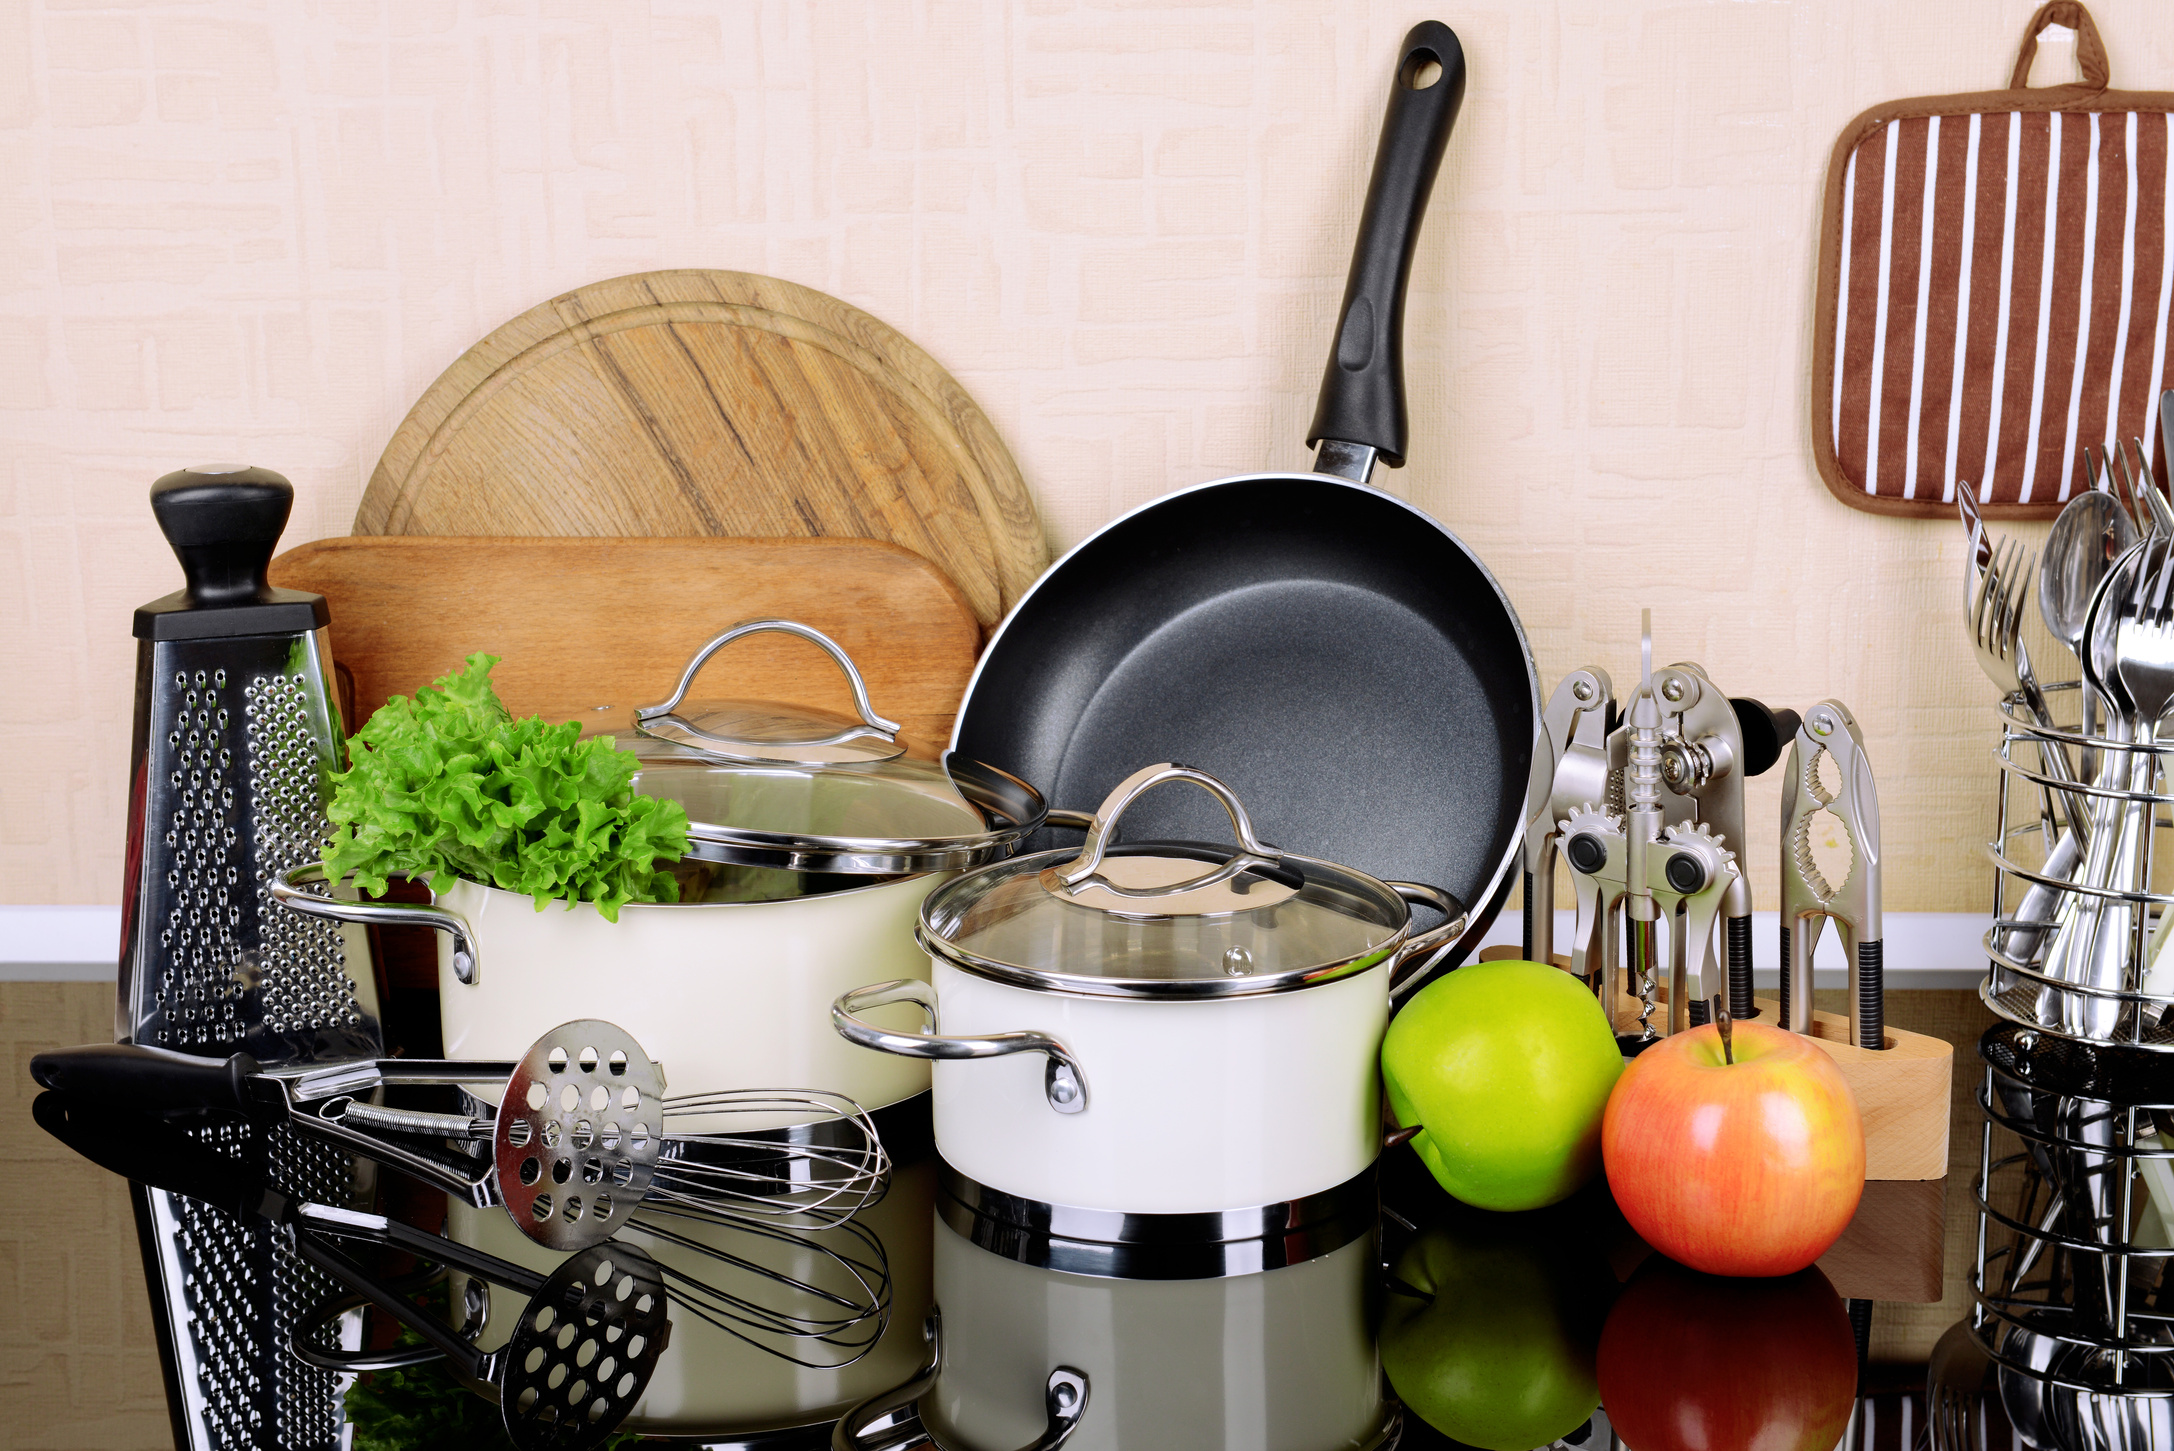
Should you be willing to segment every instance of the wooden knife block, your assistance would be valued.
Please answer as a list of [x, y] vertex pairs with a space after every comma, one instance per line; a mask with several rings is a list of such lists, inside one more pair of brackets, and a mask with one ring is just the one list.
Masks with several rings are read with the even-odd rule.
[[[1812, 1040], [1836, 1062], [1856, 1099], [1866, 1134], [1866, 1176], [1868, 1180], [1932, 1180], [1946, 1176], [1954, 1047], [1946, 1041], [1887, 1027], [1882, 1051], [1865, 1050], [1849, 1042], [1847, 1017], [1815, 1011]], [[1760, 1013], [1756, 1021], [1771, 1025], [1779, 1021], [1779, 1006], [1773, 999], [1755, 998]], [[1481, 961], [1519, 958], [1517, 948], [1505, 946], [1482, 950]], [[1617, 1020], [1636, 1017], [1636, 1001], [1623, 997]], [[1569, 958], [1557, 955], [1554, 965], [1568, 970]], [[1656, 997], [1665, 1008], [1666, 984]]]

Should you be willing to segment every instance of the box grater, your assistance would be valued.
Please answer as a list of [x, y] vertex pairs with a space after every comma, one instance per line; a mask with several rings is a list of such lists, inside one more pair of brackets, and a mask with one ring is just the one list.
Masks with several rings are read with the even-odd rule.
[[[339, 765], [343, 730], [329, 685], [328, 609], [322, 596], [271, 588], [266, 569], [292, 506], [292, 486], [271, 470], [221, 464], [162, 476], [149, 493], [155, 517], [183, 565], [186, 587], [135, 611], [138, 654], [116, 1039], [218, 1057], [244, 1051], [268, 1066], [380, 1056], [382, 1037], [366, 948], [336, 925], [291, 913], [267, 889], [282, 872], [316, 858], [328, 833], [326, 773]], [[286, 1343], [300, 1316], [338, 1287], [283, 1248], [268, 1231], [193, 1200], [135, 1186], [137, 1217], [178, 1443], [190, 1448], [336, 1448], [343, 1424], [335, 1376], [292, 1358]], [[223, 1124], [195, 1130], [207, 1143], [247, 1161], [287, 1194], [332, 1204], [361, 1203], [370, 1189], [355, 1161], [285, 1130]]]

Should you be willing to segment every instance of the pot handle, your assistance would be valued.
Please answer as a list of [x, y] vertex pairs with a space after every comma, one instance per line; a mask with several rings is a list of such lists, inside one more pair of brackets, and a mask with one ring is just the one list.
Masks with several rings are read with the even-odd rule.
[[[923, 1329], [928, 1350], [923, 1365], [909, 1381], [852, 1406], [836, 1425], [831, 1444], [834, 1451], [892, 1451], [920, 1437], [940, 1451], [952, 1451], [925, 1422], [901, 1434], [904, 1413], [917, 1412], [920, 1401], [934, 1388], [942, 1361], [940, 1308], [931, 1308]], [[1086, 1374], [1068, 1365], [1051, 1370], [1045, 1386], [1046, 1424], [1043, 1434], [1020, 1451], [1059, 1451], [1076, 1430], [1088, 1400], [1090, 1382]]]
[[307, 864], [284, 873], [270, 885], [271, 895], [283, 905], [302, 914], [326, 920], [364, 925], [426, 927], [448, 934], [452, 940], [453, 966], [456, 978], [465, 985], [475, 986], [480, 980], [480, 963], [469, 922], [460, 914], [446, 908], [416, 904], [349, 902], [305, 890], [305, 884], [322, 882], [326, 879], [321, 864]]
[[[1069, 896], [1091, 886], [1120, 899], [1150, 899], [1168, 897], [1216, 886], [1254, 868], [1273, 866], [1282, 861], [1282, 850], [1258, 840], [1244, 807], [1225, 784], [1204, 772], [1171, 762], [1145, 767], [1128, 776], [1107, 795], [1086, 827], [1086, 838], [1077, 859], [1052, 870], [1058, 895]], [[1216, 798], [1230, 817], [1240, 848], [1222, 865], [1200, 876], [1159, 887], [1125, 888], [1101, 876], [1099, 871], [1110, 837], [1123, 813], [1146, 791], [1170, 781], [1188, 781], [1200, 786]]]
[[[689, 662], [670, 698], [659, 704], [635, 708], [637, 722], [644, 725], [669, 716], [681, 704], [701, 668], [713, 654], [726, 645], [751, 634], [766, 632], [785, 633], [809, 641], [825, 651], [840, 668], [849, 683], [861, 724], [830, 736], [804, 741], [770, 743], [772, 747], [783, 745], [808, 747], [838, 745], [856, 739], [872, 737], [893, 745], [902, 724], [875, 714], [864, 679], [842, 647], [821, 632], [798, 622], [781, 619], [763, 619], [740, 623], [711, 639]], [[682, 723], [687, 736], [727, 751], [744, 750], [756, 744], [713, 735]]]
[[1413, 882], [1386, 882], [1407, 904], [1428, 907], [1443, 914], [1446, 919], [1441, 925], [1410, 937], [1399, 950], [1392, 970], [1390, 986], [1392, 993], [1411, 975], [1405, 970], [1409, 965], [1414, 971], [1441, 949], [1462, 935], [1469, 924], [1470, 913], [1453, 894], [1432, 885]]
[[[1088, 1106], [1088, 1092], [1083, 1073], [1069, 1049], [1058, 1038], [1036, 1031], [1018, 1031], [978, 1036], [947, 1036], [935, 1033], [937, 996], [933, 985], [915, 978], [883, 982], [849, 991], [835, 1001], [831, 1014], [837, 1033], [859, 1046], [902, 1056], [940, 1060], [989, 1058], [1022, 1052], [1040, 1052], [1047, 1055], [1044, 1090], [1050, 1108], [1061, 1114], [1078, 1114]], [[922, 1008], [927, 1031], [917, 1033], [888, 1030], [860, 1019], [859, 1012], [901, 1002], [914, 1002]]]

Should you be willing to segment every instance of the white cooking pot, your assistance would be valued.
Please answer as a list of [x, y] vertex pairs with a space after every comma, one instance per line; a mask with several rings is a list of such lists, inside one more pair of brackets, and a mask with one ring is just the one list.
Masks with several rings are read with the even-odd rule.
[[[453, 882], [429, 906], [338, 901], [308, 888], [318, 869], [304, 867], [273, 888], [278, 899], [310, 915], [351, 922], [428, 926], [439, 931], [440, 999], [446, 1054], [459, 1059], [512, 1060], [559, 1022], [602, 1016], [627, 1029], [668, 1072], [675, 1095], [786, 1086], [838, 1091], [875, 1110], [926, 1090], [926, 1064], [864, 1053], [839, 1040], [826, 1024], [830, 1003], [873, 971], [922, 978], [927, 962], [911, 938], [923, 896], [961, 869], [1005, 856], [1045, 819], [1039, 795], [1012, 777], [957, 756], [910, 751], [893, 723], [873, 713], [861, 675], [834, 641], [799, 623], [771, 620], [741, 624], [711, 640], [690, 662], [669, 701], [634, 711], [633, 727], [613, 730], [615, 709], [584, 712], [587, 728], [640, 757], [634, 790], [679, 801], [689, 814], [689, 854], [676, 866], [681, 902], [623, 905], [614, 924], [587, 903], [545, 903], [469, 879]], [[782, 632], [812, 641], [830, 653], [850, 683], [858, 718], [760, 701], [681, 706], [694, 676], [722, 646], [757, 632]], [[913, 1022], [910, 1008], [887, 1015], [902, 1027]]]
[[[1129, 1234], [1140, 1216], [1202, 1216], [1186, 1231], [1223, 1239], [1284, 1233], [1362, 1185], [1382, 1145], [1377, 1053], [1389, 1012], [1391, 981], [1463, 932], [1466, 914], [1447, 893], [1281, 852], [1258, 841], [1241, 804], [1221, 782], [1190, 768], [1161, 764], [1133, 774], [1101, 804], [1082, 850], [1021, 857], [968, 873], [930, 893], [916, 935], [933, 960], [933, 983], [906, 976], [844, 994], [832, 1010], [840, 1034], [878, 1051], [933, 1060], [936, 1146], [979, 1209], [1050, 1233], [1091, 1241]], [[1180, 779], [1207, 788], [1228, 810], [1241, 847], [1233, 855], [1163, 844], [1113, 849], [1107, 840], [1123, 810], [1146, 789]], [[908, 1002], [924, 1011], [923, 1031], [903, 1032], [868, 1020], [868, 1010]], [[1450, 920], [1416, 932], [1410, 906], [1432, 906]]]
[[1129, 1447], [1248, 1447], [1268, 1451], [1363, 1451], [1394, 1442], [1402, 1414], [1384, 1395], [1369, 1308], [1378, 1246], [1370, 1233], [1327, 1256], [1262, 1275], [1202, 1281], [1092, 1279], [1018, 1263], [937, 1225], [934, 1246], [935, 1313], [929, 1320], [930, 1355], [915, 1378], [845, 1413], [833, 1445], [859, 1451], [897, 1444], [886, 1426], [909, 1405], [939, 1451], [1013, 1451], [1022, 1446], [1108, 1451]]

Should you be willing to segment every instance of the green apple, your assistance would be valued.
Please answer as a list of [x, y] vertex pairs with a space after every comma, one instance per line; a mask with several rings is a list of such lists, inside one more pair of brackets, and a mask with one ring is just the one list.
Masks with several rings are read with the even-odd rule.
[[1525, 960], [1471, 963], [1431, 984], [1408, 1001], [1388, 1028], [1381, 1057], [1385, 1085], [1399, 1124], [1422, 1127], [1412, 1146], [1442, 1186], [1459, 1200], [1489, 1210], [1517, 1211], [1558, 1203], [1587, 1183], [1600, 1168], [1602, 1114], [1624, 1065], [1612, 1030], [1595, 996], [1580, 980], [1559, 969]]
[[1409, 1409], [1445, 1435], [1484, 1451], [1527, 1451], [1569, 1434], [1588, 1419], [1600, 1402], [1594, 1360], [1612, 1277], [1556, 1234], [1536, 1233], [1512, 1218], [1496, 1226], [1456, 1224], [1430, 1229], [1398, 1259], [1379, 1334], [1380, 1357], [1391, 1385]]

